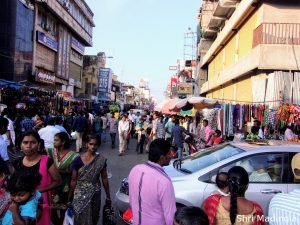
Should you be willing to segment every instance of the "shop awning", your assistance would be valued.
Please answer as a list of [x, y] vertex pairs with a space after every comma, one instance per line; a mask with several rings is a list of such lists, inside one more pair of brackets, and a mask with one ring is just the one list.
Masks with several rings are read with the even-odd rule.
[[171, 104], [169, 109], [172, 111], [177, 111], [181, 109], [184, 110], [189, 110], [193, 108], [193, 107], [198, 110], [205, 108], [212, 108], [217, 104], [220, 102], [216, 99], [207, 98], [203, 97], [190, 97], [178, 101]]
[[170, 107], [175, 104], [175, 103], [179, 101], [179, 99], [168, 99], [163, 105], [160, 111], [161, 113], [166, 114], [176, 114], [176, 113], [180, 111], [178, 110], [170, 110]]
[[15, 82], [2, 79], [0, 79], [0, 86], [10, 87], [12, 88], [19, 89], [25, 85]]

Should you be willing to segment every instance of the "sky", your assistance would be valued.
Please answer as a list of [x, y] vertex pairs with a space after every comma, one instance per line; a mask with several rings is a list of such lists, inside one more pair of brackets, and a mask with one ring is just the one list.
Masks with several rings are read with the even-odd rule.
[[188, 30], [189, 26], [192, 31], [196, 31], [198, 12], [201, 4], [201, 0], [85, 0], [94, 13], [94, 22], [96, 26], [93, 30], [93, 47], [86, 48], [85, 54], [90, 55], [94, 55], [100, 52], [104, 51], [107, 57], [110, 56], [114, 57], [106, 60], [106, 67], [111, 68], [121, 82], [129, 83], [138, 86], [138, 81], [142, 78], [148, 80], [151, 94], [158, 102], [163, 101], [164, 97], [163, 93], [174, 72], [169, 70], [169, 66], [175, 66], [178, 59], [182, 59], [184, 54], [184, 33], [190, 32]]

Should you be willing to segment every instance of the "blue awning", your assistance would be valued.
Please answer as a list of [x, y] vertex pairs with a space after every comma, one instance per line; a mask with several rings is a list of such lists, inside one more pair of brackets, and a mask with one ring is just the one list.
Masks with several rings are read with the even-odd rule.
[[0, 86], [9, 87], [17, 89], [19, 89], [25, 85], [12, 81], [4, 80], [5, 79], [0, 79]]

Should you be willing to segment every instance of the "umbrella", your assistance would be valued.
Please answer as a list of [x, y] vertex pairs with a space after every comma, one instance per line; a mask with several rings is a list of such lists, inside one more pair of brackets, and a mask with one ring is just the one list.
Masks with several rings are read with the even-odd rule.
[[180, 110], [170, 110], [170, 107], [176, 103], [176, 101], [177, 103], [179, 99], [169, 99], [163, 106], [161, 110], [162, 113], [165, 114], [175, 114]]
[[194, 109], [195, 108], [199, 110], [205, 108], [211, 108], [215, 107], [216, 104], [219, 103], [218, 100], [209, 98], [201, 97], [190, 97], [188, 100], [189, 103], [194, 105]]
[[159, 111], [160, 112], [162, 108], [170, 99], [165, 99], [165, 100], [161, 102], [154, 107], [154, 111]]
[[184, 107], [187, 103], [187, 100], [189, 99], [185, 98], [184, 99], [180, 99], [171, 104], [169, 109], [172, 110], [177, 110], [177, 111]]

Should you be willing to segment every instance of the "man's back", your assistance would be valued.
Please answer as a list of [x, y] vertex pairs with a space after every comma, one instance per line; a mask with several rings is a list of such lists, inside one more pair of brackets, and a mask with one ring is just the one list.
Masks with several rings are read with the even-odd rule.
[[299, 202], [300, 196], [300, 189], [296, 189], [289, 193], [280, 193], [275, 195], [272, 199], [269, 205], [269, 209], [268, 216], [270, 220], [270, 225], [272, 225], [299, 224], [300, 218], [300, 206]]
[[54, 137], [58, 132], [59, 134], [60, 130], [56, 128], [52, 125], [47, 125], [47, 126], [39, 130], [38, 132], [40, 136], [44, 141], [46, 149], [47, 148], [53, 148], [54, 142]]
[[129, 175], [129, 189], [130, 203], [133, 213], [133, 224], [148, 225], [152, 224], [159, 225], [173, 225], [174, 214], [176, 210], [175, 197], [174, 190], [170, 179], [161, 167], [157, 163], [148, 162], [147, 164], [143, 164], [135, 166], [131, 171]]

